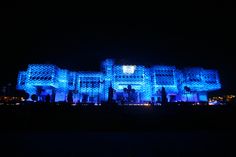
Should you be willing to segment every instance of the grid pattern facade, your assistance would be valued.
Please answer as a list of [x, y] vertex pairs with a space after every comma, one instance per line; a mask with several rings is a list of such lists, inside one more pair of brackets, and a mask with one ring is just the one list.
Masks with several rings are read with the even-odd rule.
[[36, 94], [43, 100], [46, 95], [55, 96], [50, 100], [61, 101], [67, 101], [70, 93], [74, 102], [88, 102], [99, 103], [102, 101], [108, 101], [109, 86], [113, 88], [113, 99], [119, 102], [122, 101], [129, 103], [157, 102], [161, 100], [161, 90], [163, 86], [167, 94], [168, 101], [192, 101], [196, 102], [203, 101], [207, 101], [207, 92], [220, 89], [221, 87], [217, 70], [212, 70], [200, 68], [192, 68], [178, 69], [174, 66], [157, 65], [150, 68], [140, 65], [116, 65], [112, 59], [108, 59], [102, 62], [101, 67], [102, 67], [101, 72], [87, 72], [79, 71], [75, 72], [64, 69], [61, 69], [54, 65], [48, 64], [33, 64], [29, 65], [27, 71], [20, 71], [18, 75], [17, 84], [17, 89], [24, 90], [31, 95]]

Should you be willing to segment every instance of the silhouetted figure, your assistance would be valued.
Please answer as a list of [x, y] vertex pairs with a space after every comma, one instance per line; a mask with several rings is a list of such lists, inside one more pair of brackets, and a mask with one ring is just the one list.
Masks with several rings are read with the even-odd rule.
[[83, 103], [87, 103], [88, 101], [88, 94], [83, 94], [82, 97], [82, 101]]
[[155, 101], [154, 97], [152, 97], [151, 100], [151, 105], [154, 105]]
[[32, 94], [34, 95], [31, 95], [31, 99], [34, 101], [38, 101], [38, 96], [36, 94]]
[[113, 102], [113, 89], [110, 85], [108, 93], [108, 102], [111, 103]]
[[28, 97], [30, 96], [29, 93], [25, 92], [24, 91], [23, 97], [25, 101], [30, 98]]
[[46, 103], [50, 103], [50, 96], [51, 95], [47, 94], [45, 100], [46, 98]]
[[41, 86], [37, 86], [36, 93], [36, 94], [38, 98], [36, 98], [40, 100], [38, 101], [42, 101], [42, 95], [41, 95], [43, 91], [43, 88]]
[[125, 98], [127, 103], [135, 102], [136, 100], [136, 96], [135, 89], [133, 89], [131, 85], [128, 85], [127, 88], [125, 88], [123, 89], [124, 95]]
[[131, 85], [128, 85], [127, 87], [128, 99], [128, 103], [132, 102], [131, 101], [131, 95], [132, 89]]
[[162, 99], [162, 105], [166, 105], [167, 103], [166, 92], [164, 87], [163, 86], [161, 91]]
[[55, 89], [53, 89], [52, 92], [51, 98], [51, 102], [55, 102], [55, 95], [56, 97]]
[[123, 88], [123, 97], [122, 98], [124, 104], [127, 100], [128, 94], [128, 89], [127, 88]]
[[68, 92], [67, 99], [68, 104], [69, 103], [73, 103], [73, 94], [71, 90]]

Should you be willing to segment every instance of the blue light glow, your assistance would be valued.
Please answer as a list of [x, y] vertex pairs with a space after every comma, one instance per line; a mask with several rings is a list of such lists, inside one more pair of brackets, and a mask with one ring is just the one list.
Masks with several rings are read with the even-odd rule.
[[163, 86], [167, 94], [167, 98], [169, 102], [184, 101], [194, 102], [203, 101], [207, 101], [207, 92], [220, 89], [221, 85], [219, 79], [218, 71], [199, 68], [192, 68], [178, 69], [174, 66], [157, 65], [150, 68], [140, 65], [116, 65], [112, 59], [106, 59], [102, 64], [102, 72], [85, 72], [79, 71], [75, 72], [69, 71], [65, 69], [61, 69], [54, 65], [46, 64], [29, 64], [27, 71], [20, 71], [18, 75], [17, 84], [17, 89], [24, 90], [31, 95], [35, 94], [39, 95], [40, 100], [44, 100], [48, 93], [51, 97], [51, 101], [67, 101], [70, 93], [72, 93], [73, 102], [79, 102], [86, 103], [91, 102], [99, 104], [103, 101], [108, 101], [108, 90], [110, 86], [114, 89], [114, 99], [118, 102], [127, 102], [134, 104], [152, 102], [158, 104], [161, 99], [161, 90]]

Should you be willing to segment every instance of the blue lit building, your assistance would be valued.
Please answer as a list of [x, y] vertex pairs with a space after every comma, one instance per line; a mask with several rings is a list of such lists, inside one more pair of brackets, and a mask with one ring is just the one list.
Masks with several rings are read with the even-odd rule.
[[97, 103], [108, 100], [109, 87], [112, 87], [113, 91], [113, 99], [119, 103], [141, 103], [150, 102], [157, 103], [161, 101], [161, 91], [164, 86], [166, 93], [168, 102], [175, 102], [179, 101], [190, 102], [194, 102], [207, 101], [207, 92], [220, 89], [221, 87], [218, 72], [215, 70], [204, 69], [200, 67], [180, 69], [178, 69], [174, 66], [159, 65], [155, 65], [149, 68], [142, 65], [116, 65], [112, 59], [108, 59], [103, 61], [101, 65], [102, 68], [100, 72], [69, 71], [50, 64], [29, 64], [27, 71], [20, 71], [18, 75], [17, 85], [17, 89], [26, 91], [30, 96], [34, 94], [38, 95], [40, 101], [45, 101], [45, 96], [50, 95], [51, 101], [61, 102], [59, 101], [67, 101], [69, 93], [74, 102]]

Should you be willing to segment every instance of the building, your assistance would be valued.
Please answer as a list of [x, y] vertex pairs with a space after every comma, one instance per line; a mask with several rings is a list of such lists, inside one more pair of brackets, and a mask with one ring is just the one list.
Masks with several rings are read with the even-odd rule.
[[168, 102], [176, 102], [180, 101], [189, 102], [203, 102], [208, 101], [207, 92], [220, 89], [221, 85], [219, 80], [219, 76], [216, 70], [207, 70], [200, 67], [178, 69], [174, 66], [156, 65], [149, 68], [142, 65], [121, 65], [115, 64], [114, 60], [110, 59], [107, 59], [101, 63], [102, 67], [101, 72], [93, 72], [71, 71], [57, 67], [57, 66], [49, 64], [32, 64], [28, 65], [28, 69], [25, 71], [20, 71], [18, 75], [17, 85], [17, 89], [26, 91], [30, 95], [35, 94], [39, 96], [39, 100], [44, 101], [47, 95], [49, 94], [51, 101], [57, 101], [55, 102], [68, 101], [69, 96], [73, 102], [94, 103], [99, 103], [102, 101], [107, 101], [112, 88], [112, 99], [119, 103], [143, 103], [148, 102], [157, 103], [161, 101], [162, 94], [162, 86], [165, 89]]

